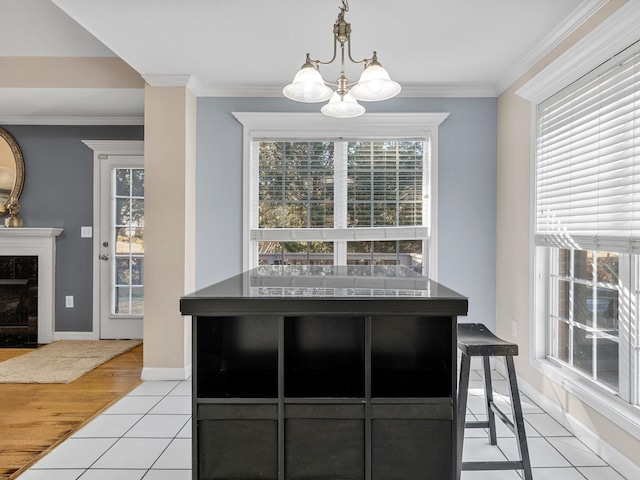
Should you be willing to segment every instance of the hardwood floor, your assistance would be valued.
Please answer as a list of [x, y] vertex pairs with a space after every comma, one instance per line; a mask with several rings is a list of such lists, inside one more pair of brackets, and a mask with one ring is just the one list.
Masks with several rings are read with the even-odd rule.
[[[0, 480], [12, 479], [44, 455], [51, 449], [131, 390], [141, 383], [140, 377], [143, 364], [143, 349], [141, 345], [101, 365], [80, 378], [68, 384], [0, 384]], [[24, 354], [29, 353], [30, 349], [0, 349], [0, 361]]]

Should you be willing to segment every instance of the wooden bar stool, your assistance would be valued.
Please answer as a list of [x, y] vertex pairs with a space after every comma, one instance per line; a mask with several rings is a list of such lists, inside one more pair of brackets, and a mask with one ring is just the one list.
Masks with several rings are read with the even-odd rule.
[[[518, 353], [518, 345], [503, 340], [494, 335], [487, 327], [480, 323], [468, 324], [460, 323], [457, 328], [458, 333], [457, 344], [462, 353], [458, 397], [457, 444], [458, 480], [463, 470], [502, 470], [519, 469], [524, 470], [524, 480], [533, 480], [521, 405], [513, 359]], [[465, 428], [488, 428], [488, 435], [491, 445], [497, 445], [495, 422], [496, 415], [516, 436], [520, 456], [520, 460], [512, 461], [488, 461], [462, 462], [462, 458]], [[474, 356], [483, 358], [484, 385], [487, 417], [486, 421], [466, 422], [466, 412], [471, 359]], [[513, 421], [506, 416], [495, 404], [493, 400], [493, 390], [490, 369], [490, 360], [491, 356], [501, 356], [505, 358], [507, 371]]]

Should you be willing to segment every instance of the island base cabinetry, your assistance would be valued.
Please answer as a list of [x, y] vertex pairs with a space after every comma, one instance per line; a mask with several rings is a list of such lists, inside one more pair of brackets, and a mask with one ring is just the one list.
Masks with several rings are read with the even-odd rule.
[[194, 467], [194, 472], [197, 465], [197, 478], [204, 480], [241, 479], [278, 479], [278, 405], [232, 405], [204, 404], [198, 406], [197, 433], [197, 458]]
[[410, 315], [256, 315], [194, 316], [194, 479], [205, 480], [440, 480], [454, 478], [455, 460], [455, 317]]
[[365, 432], [364, 405], [285, 405], [284, 455], [285, 453], [285, 478], [293, 480], [326, 479], [363, 480], [365, 476]]
[[453, 478], [452, 451], [452, 417], [451, 406], [449, 402], [435, 405], [424, 404], [372, 405], [371, 435], [372, 442], [371, 451], [372, 477], [375, 480], [405, 480], [448, 479]]

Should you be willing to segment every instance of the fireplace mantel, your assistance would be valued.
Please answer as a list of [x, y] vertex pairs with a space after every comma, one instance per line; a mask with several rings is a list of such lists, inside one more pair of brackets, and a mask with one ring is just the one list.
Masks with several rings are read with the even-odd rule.
[[0, 256], [38, 256], [38, 343], [50, 343], [54, 341], [55, 323], [55, 271], [56, 249], [56, 237], [64, 230], [61, 228], [0, 228]]

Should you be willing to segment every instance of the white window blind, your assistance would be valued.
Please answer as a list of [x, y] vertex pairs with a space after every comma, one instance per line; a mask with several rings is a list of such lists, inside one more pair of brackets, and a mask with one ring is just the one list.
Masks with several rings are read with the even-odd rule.
[[423, 225], [425, 174], [423, 152], [423, 141], [357, 141], [349, 143], [347, 167], [348, 215], [348, 226], [355, 227]]
[[425, 147], [430, 139], [410, 140], [296, 141], [262, 140], [254, 142], [258, 155], [257, 184], [253, 198], [256, 206], [251, 239], [271, 239], [275, 236], [288, 240], [313, 239], [317, 240], [336, 239], [399, 239], [411, 232], [410, 238], [428, 236], [428, 220], [427, 169], [425, 163]]
[[634, 45], [540, 105], [536, 159], [536, 244], [586, 250], [590, 249], [617, 252], [640, 252], [640, 47]]
[[258, 143], [259, 157], [258, 176], [259, 228], [333, 228], [334, 206], [334, 166], [333, 143], [325, 141], [312, 142], [288, 141], [264, 141]]

